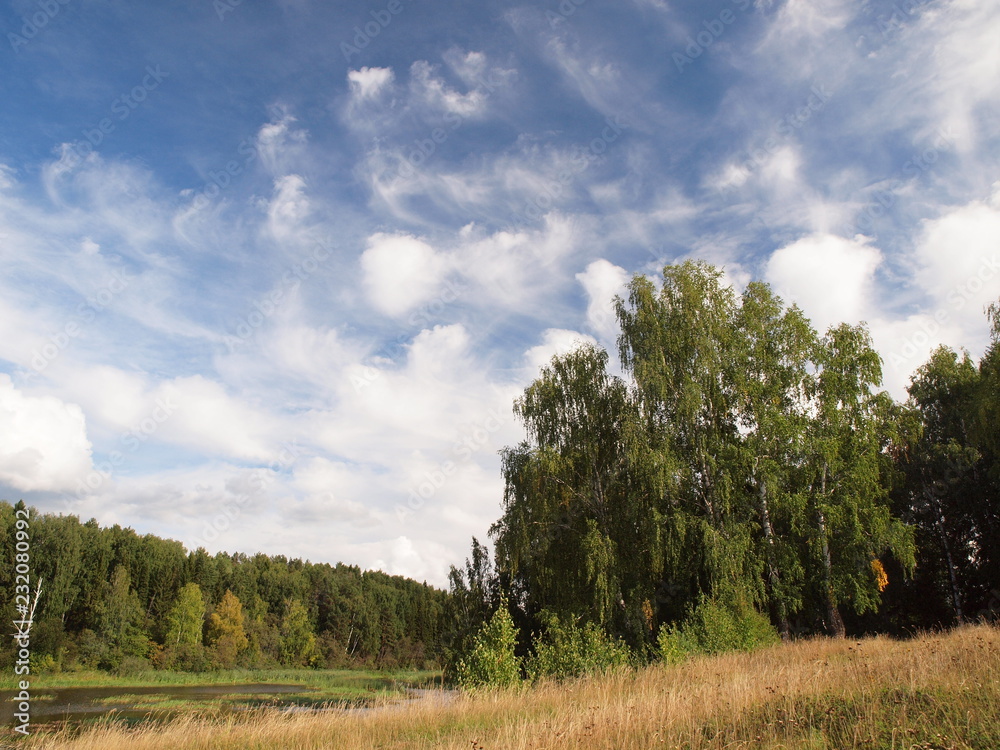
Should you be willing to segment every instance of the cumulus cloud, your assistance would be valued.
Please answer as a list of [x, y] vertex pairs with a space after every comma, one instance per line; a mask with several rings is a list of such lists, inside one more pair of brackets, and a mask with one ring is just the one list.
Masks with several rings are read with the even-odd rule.
[[930, 292], [938, 305], [944, 305], [971, 323], [981, 324], [984, 305], [995, 302], [1000, 294], [1000, 183], [996, 183], [989, 201], [975, 201], [947, 212], [938, 218], [925, 222], [916, 245], [917, 281]]
[[566, 354], [576, 349], [582, 344], [595, 344], [599, 343], [592, 336], [575, 331], [564, 329], [546, 329], [542, 335], [542, 341], [537, 345], [528, 349], [525, 355], [525, 369], [531, 379], [537, 376], [542, 367], [548, 366], [554, 356]]
[[891, 393], [898, 398], [905, 398], [905, 388], [913, 371], [926, 360], [933, 349], [940, 345], [969, 350], [975, 356], [981, 356], [989, 342], [989, 327], [984, 313], [987, 306], [1000, 298], [1000, 184], [996, 184], [989, 200], [971, 202], [944, 212], [937, 218], [925, 221], [916, 239], [916, 247], [912, 262], [914, 288], [924, 295], [920, 311], [899, 319], [888, 314], [873, 324], [873, 336], [886, 362], [886, 381]]
[[577, 274], [576, 278], [584, 288], [588, 296], [587, 319], [589, 324], [603, 342], [615, 342], [619, 329], [613, 302], [615, 297], [624, 295], [629, 276], [626, 270], [604, 259], [600, 259], [590, 263], [585, 271]]
[[424, 241], [408, 234], [390, 234], [378, 233], [368, 238], [367, 248], [360, 258], [365, 284], [371, 303], [380, 311], [391, 316], [400, 316], [433, 297], [448, 271], [449, 264], [446, 258]]
[[91, 444], [87, 436], [85, 416], [81, 408], [52, 396], [29, 396], [17, 389], [8, 375], [0, 374], [0, 481], [19, 491], [64, 491], [72, 489], [91, 469]]
[[807, 236], [775, 251], [768, 259], [765, 270], [765, 278], [788, 303], [797, 303], [812, 320], [814, 326], [822, 333], [829, 327], [844, 322], [854, 324], [866, 319], [873, 313], [874, 275], [882, 260], [881, 252], [861, 237], [850, 239], [821, 234]]
[[151, 414], [150, 419], [158, 424], [155, 437], [188, 448], [209, 450], [214, 454], [243, 459], [270, 460], [275, 452], [275, 437], [281, 434], [280, 420], [229, 394], [223, 385], [200, 375], [196, 375], [163, 382], [153, 390], [153, 411], [157, 406], [168, 416], [161, 420]]

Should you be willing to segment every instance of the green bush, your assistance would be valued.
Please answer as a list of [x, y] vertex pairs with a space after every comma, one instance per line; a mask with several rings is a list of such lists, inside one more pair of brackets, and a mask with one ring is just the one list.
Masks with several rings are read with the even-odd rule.
[[207, 652], [203, 644], [186, 644], [182, 643], [164, 648], [154, 656], [153, 664], [156, 668], [170, 671], [203, 672], [209, 669], [209, 661]]
[[732, 651], [749, 651], [777, 643], [781, 640], [767, 617], [747, 605], [727, 606], [715, 600], [704, 598], [681, 624], [662, 627], [657, 638], [661, 658], [667, 663], [676, 664], [695, 654], [714, 654]]
[[526, 670], [532, 680], [548, 677], [560, 679], [585, 675], [589, 673], [606, 671], [616, 667], [629, 665], [632, 656], [627, 646], [620, 640], [611, 638], [595, 624], [589, 623], [579, 626], [572, 622], [562, 623], [555, 614], [548, 614], [543, 617], [545, 622], [544, 631], [534, 641], [534, 654], [527, 659]]
[[137, 677], [146, 674], [151, 670], [151, 666], [148, 661], [139, 657], [128, 655], [124, 655], [115, 665], [111, 671], [115, 676], [122, 677]]
[[517, 631], [508, 611], [506, 598], [502, 598], [499, 607], [489, 620], [483, 626], [472, 641], [472, 647], [467, 655], [457, 663], [456, 674], [457, 680], [460, 686], [466, 689], [489, 687], [510, 687], [519, 683], [521, 678], [520, 660], [515, 653]]

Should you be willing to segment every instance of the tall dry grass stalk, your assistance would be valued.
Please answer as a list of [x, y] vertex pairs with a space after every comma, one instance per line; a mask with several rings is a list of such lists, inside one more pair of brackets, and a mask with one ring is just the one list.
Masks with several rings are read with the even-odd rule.
[[461, 695], [448, 702], [425, 700], [363, 713], [287, 714], [261, 712], [249, 718], [214, 720], [187, 718], [165, 725], [130, 730], [114, 726], [89, 730], [75, 738], [67, 733], [32, 737], [20, 747], [50, 750], [273, 750], [446, 748], [454, 750], [568, 748], [625, 749], [655, 747], [727, 750], [734, 748], [870, 748], [903, 749], [1000, 748], [1000, 629], [977, 625], [906, 641], [875, 638], [861, 641], [805, 640], [757, 652], [697, 659], [676, 667], [655, 666], [562, 684], [549, 683], [522, 690]]

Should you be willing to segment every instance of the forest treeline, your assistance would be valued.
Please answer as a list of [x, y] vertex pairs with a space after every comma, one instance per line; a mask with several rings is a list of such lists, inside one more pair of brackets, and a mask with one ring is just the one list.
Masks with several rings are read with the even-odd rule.
[[[494, 554], [475, 539], [466, 565], [450, 569], [450, 592], [382, 573], [276, 557], [187, 552], [180, 543], [67, 516], [30, 514], [32, 575], [45, 583], [32, 635], [32, 654], [39, 668], [165, 668], [197, 670], [238, 666], [445, 666], [450, 676], [466, 684], [497, 683], [663, 657], [672, 661], [690, 651], [748, 647], [802, 634], [884, 632], [898, 635], [1000, 614], [1000, 304], [986, 310], [992, 341], [981, 360], [941, 347], [913, 374], [907, 402], [899, 403], [882, 390], [882, 362], [864, 325], [839, 324], [820, 334], [796, 305], [787, 305], [764, 283], [754, 282], [737, 294], [708, 263], [688, 262], [665, 267], [661, 283], [636, 275], [618, 305], [620, 376], [611, 372], [608, 352], [589, 344], [553, 359], [513, 405], [528, 439], [502, 451], [503, 514], [491, 528]], [[0, 502], [0, 545], [4, 559], [14, 559], [15, 507]], [[14, 618], [13, 571], [0, 566], [3, 617]], [[0, 661], [13, 660], [12, 646], [3, 644]]]
[[589, 343], [552, 360], [514, 405], [528, 439], [503, 451], [503, 516], [493, 525], [494, 557], [476, 539], [465, 567], [451, 570], [451, 590], [466, 616], [453, 673], [474, 683], [495, 678], [475, 671], [510, 656], [511, 643], [529, 671], [557, 642], [611, 664], [620, 645], [639, 658], [760, 643], [797, 634], [878, 631], [898, 634], [1000, 614], [1000, 307], [987, 309], [993, 341], [978, 365], [966, 353], [940, 348], [914, 373], [905, 404], [882, 391], [882, 363], [865, 325], [836, 325], [820, 335], [796, 305], [787, 306], [766, 283], [751, 282], [741, 295], [725, 284], [720, 270], [702, 262], [665, 267], [661, 283], [636, 275], [618, 304], [620, 377], [610, 372], [608, 352]]
[[[31, 507], [28, 521], [31, 591], [39, 581], [43, 583], [31, 635], [32, 670], [103, 669], [125, 674], [155, 668], [195, 671], [239, 667], [262, 668], [284, 666], [402, 668], [435, 666], [439, 661], [445, 629], [446, 592], [406, 578], [346, 565], [318, 564], [279, 556], [209, 553], [203, 549], [187, 552], [181, 543], [117, 526], [103, 528], [93, 519], [83, 523], [73, 515], [39, 514]], [[14, 561], [18, 506], [0, 501], [0, 548], [3, 560]], [[14, 565], [0, 566], [0, 595], [4, 622], [16, 619]], [[0, 666], [9, 667], [14, 661], [13, 640], [7, 638], [0, 647]]]

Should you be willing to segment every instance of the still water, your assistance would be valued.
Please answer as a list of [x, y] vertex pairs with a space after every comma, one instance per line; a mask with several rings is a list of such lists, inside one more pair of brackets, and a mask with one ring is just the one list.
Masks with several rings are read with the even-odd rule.
[[[309, 697], [310, 688], [299, 685], [265, 684], [212, 685], [131, 687], [39, 688], [31, 690], [31, 724], [34, 729], [46, 724], [79, 723], [93, 720], [106, 716], [132, 723], [152, 718], [167, 718], [176, 710], [171, 705], [172, 701], [203, 702], [209, 710], [235, 711], [264, 705], [289, 708], [315, 706], [318, 701]], [[15, 707], [12, 700], [17, 691], [0, 691], [0, 724], [7, 727], [13, 726]]]

